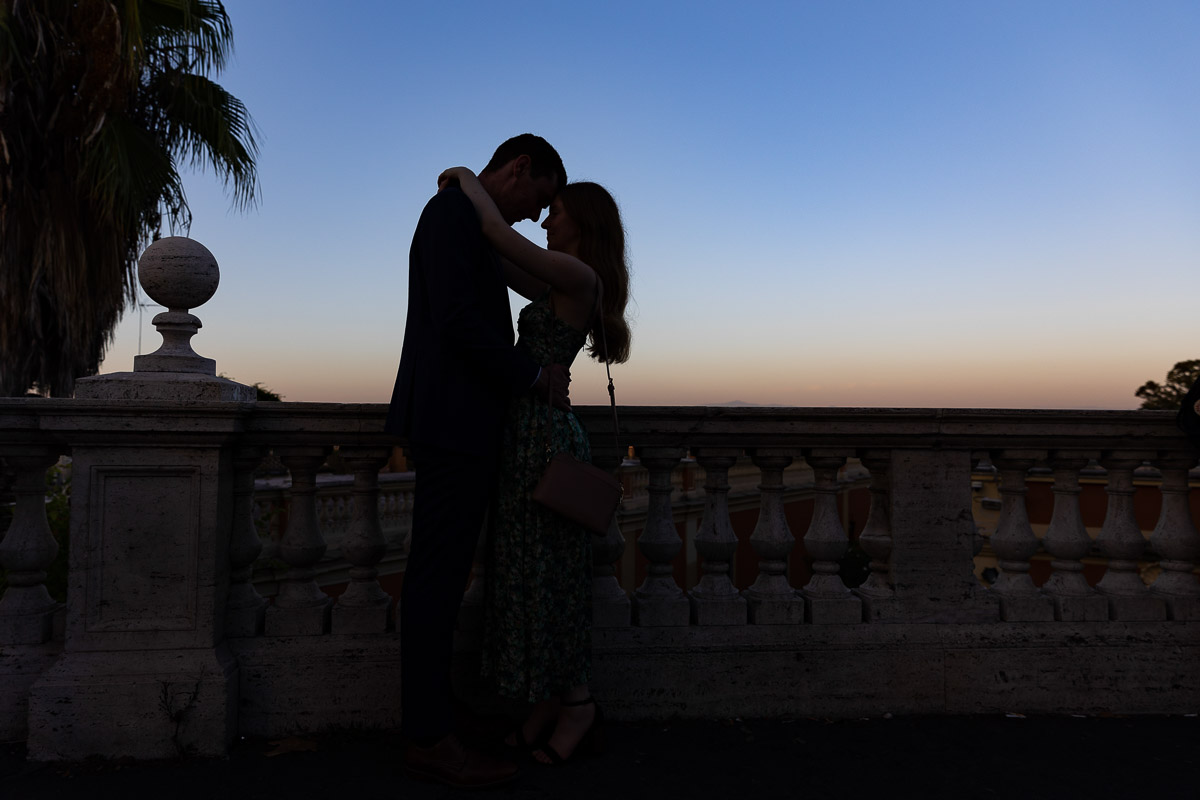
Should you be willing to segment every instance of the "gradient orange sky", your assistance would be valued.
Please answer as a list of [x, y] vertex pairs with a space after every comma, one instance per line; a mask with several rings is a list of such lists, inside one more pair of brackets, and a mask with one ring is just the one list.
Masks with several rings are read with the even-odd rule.
[[[619, 402], [631, 404], [749, 403], [807, 406], [1132, 408], [1137, 386], [1200, 352], [1196, 299], [1200, 291], [1200, 6], [1192, 2], [989, 2], [721, 4], [647, 3], [564, 4], [517, 14], [485, 2], [428, 5], [358, 2], [354, 13], [330, 15], [326, 3], [229, 0], [237, 57], [218, 81], [245, 102], [261, 131], [261, 204], [249, 214], [235, 215], [212, 174], [188, 174], [185, 183], [195, 220], [190, 235], [211, 249], [223, 270], [218, 294], [195, 312], [205, 324], [192, 343], [224, 373], [246, 383], [263, 382], [290, 400], [386, 402], [402, 346], [408, 246], [417, 217], [443, 167], [483, 165], [500, 140], [529, 129], [558, 147], [571, 177], [607, 185], [623, 208], [633, 269], [634, 357], [614, 370]], [[128, 312], [101, 370], [129, 371], [138, 346], [139, 314]], [[603, 368], [580, 361], [574, 371], [574, 402], [605, 403]], [[140, 321], [143, 353], [159, 346], [148, 308]], [[522, 222], [521, 232], [543, 244], [542, 230]]]

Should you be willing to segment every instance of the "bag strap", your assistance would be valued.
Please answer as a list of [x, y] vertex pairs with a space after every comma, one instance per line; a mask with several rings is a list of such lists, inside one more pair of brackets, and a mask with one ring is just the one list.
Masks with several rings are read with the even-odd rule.
[[[602, 302], [602, 284], [597, 276], [593, 306], [593, 315], [598, 315], [601, 335], [601, 343], [604, 353], [604, 360], [608, 382], [608, 391], [613, 420], [614, 447], [619, 457], [621, 453], [619, 442], [619, 426], [617, 410], [615, 399], [615, 389], [611, 373], [604, 324]], [[552, 457], [551, 436], [553, 422], [552, 391], [548, 380], [547, 413], [547, 419], [545, 439], [545, 448], [547, 462]], [[552, 326], [548, 328], [547, 337], [548, 351], [552, 352], [552, 339], [553, 331]], [[553, 321], [556, 317], [554, 311], [553, 292], [551, 289], [549, 299], [549, 305]]]
[[[614, 445], [618, 458], [622, 460], [619, 442], [619, 427], [614, 385], [610, 369], [610, 361], [605, 332], [602, 305], [598, 310], [601, 334], [601, 341], [604, 353], [604, 360], [608, 382], [607, 386], [613, 420]], [[597, 289], [598, 297], [601, 292], [600, 281], [597, 277]]]

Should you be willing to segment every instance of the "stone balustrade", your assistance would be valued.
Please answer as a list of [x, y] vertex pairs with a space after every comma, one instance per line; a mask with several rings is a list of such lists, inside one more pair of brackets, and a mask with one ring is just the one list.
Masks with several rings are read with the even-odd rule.
[[[615, 525], [597, 540], [594, 601], [597, 685], [615, 714], [634, 716], [1019, 711], [1193, 712], [1200, 703], [1200, 584], [1195, 575], [1200, 545], [1189, 507], [1188, 472], [1195, 460], [1167, 414], [1144, 412], [673, 408], [624, 408], [622, 436], [635, 445], [648, 476], [648, 502], [629, 512], [641, 529]], [[13, 477], [17, 503], [0, 551], [10, 586], [0, 602], [0, 661], [8, 736], [27, 735], [34, 753], [55, 759], [116, 752], [139, 755], [221, 751], [231, 731], [263, 735], [339, 725], [395, 725], [400, 717], [394, 599], [380, 589], [376, 574], [388, 558], [401, 558], [409, 475], [379, 474], [395, 441], [382, 432], [385, 406], [293, 403], [42, 400], [0, 400], [0, 453]], [[65, 610], [45, 594], [44, 572], [56, 552], [41, 505], [45, 470], [62, 452], [74, 455], [70, 592]], [[854, 589], [842, 585], [836, 567], [849, 542], [831, 498], [847, 458], [857, 458], [870, 476], [871, 508], [858, 542], [871, 559], [869, 578]], [[730, 469], [748, 462], [759, 472], [759, 521], [750, 542], [759, 560], [758, 577], [742, 590], [731, 580]], [[971, 513], [971, 463], [986, 456], [998, 469], [1002, 498], [1000, 520], [990, 539], [1001, 574], [990, 589], [974, 578], [975, 528]], [[682, 491], [671, 475], [695, 464], [702, 518], [692, 544], [698, 580], [683, 586], [675, 578], [684, 549], [672, 497]], [[1162, 513], [1148, 540], [1132, 519], [1130, 499], [1133, 469], [1147, 461], [1162, 472]], [[1078, 518], [1079, 475], [1093, 459], [1107, 468], [1108, 514], [1094, 541]], [[781, 512], [781, 475], [800, 460], [812, 472], [813, 514], [806, 530], [792, 530]], [[1024, 508], [1026, 472], [1035, 465], [1053, 469], [1054, 517], [1040, 540], [1032, 531]], [[335, 602], [318, 589], [318, 566], [331, 545], [339, 552], [349, 587]], [[620, 587], [612, 566], [628, 554], [627, 534], [646, 563], [645, 580], [631, 593]], [[253, 471], [269, 449], [292, 471], [285, 507], [280, 486], [253, 480]], [[278, 567], [278, 595], [268, 605], [251, 579], [266, 545]], [[355, 471], [345, 487], [318, 482], [315, 471], [335, 446]], [[199, 718], [199, 697], [221, 724], [197, 725], [184, 743], [145, 732], [175, 730], [171, 715]], [[150, 656], [147, 686], [112, 697], [111, 681]], [[611, 439], [604, 407], [578, 409], [599, 450]], [[142, 733], [104, 739], [79, 735], [123, 716]], [[812, 561], [812, 577], [801, 586], [790, 578], [789, 555], [800, 545]], [[103, 712], [67, 721], [60, 707], [73, 697], [98, 700]], [[1099, 552], [1109, 567], [1095, 587], [1083, 580], [1081, 560]], [[1052, 560], [1051, 578], [1038, 587], [1029, 578], [1030, 560], [1044, 551]], [[1148, 587], [1135, 567], [1149, 557], [1162, 568]], [[195, 449], [219, 451], [211, 465], [197, 467]], [[473, 642], [464, 631], [461, 658], [469, 675]], [[64, 639], [53, 638], [55, 616], [66, 614]], [[130, 448], [148, 450], [147, 463], [129, 463]], [[163, 655], [186, 653], [182, 672]], [[204, 695], [204, 680], [224, 689]]]
[[[353, 476], [331, 470], [345, 467], [340, 461], [336, 467], [327, 463], [329, 471], [317, 473], [316, 506], [318, 518], [327, 549], [316, 567], [315, 579], [323, 589], [348, 582], [349, 563], [342, 557], [341, 539], [354, 514]], [[285, 470], [281, 475], [257, 478], [254, 483], [254, 521], [264, 542], [252, 572], [254, 588], [269, 598], [278, 592], [281, 566], [278, 547], [286, 529], [291, 480]], [[379, 566], [381, 574], [391, 575], [404, 572], [411, 518], [414, 473], [379, 473], [379, 517], [388, 550]], [[694, 457], [685, 457], [671, 474], [672, 491], [671, 502], [674, 520], [685, 540], [685, 582], [692, 586], [700, 569], [695, 557], [699, 554], [694, 538], [704, 517], [705, 493], [705, 469]], [[617, 517], [617, 527], [624, 537], [636, 536], [645, 526], [649, 473], [637, 458], [626, 459], [617, 473], [626, 488]], [[731, 514], [758, 509], [760, 472], [747, 456], [739, 456], [728, 470], [728, 503]], [[784, 470], [784, 505], [810, 499], [814, 488], [813, 472], [801, 458]], [[624, 557], [611, 568], [621, 587], [632, 593], [639, 581], [634, 548], [624, 548]], [[841, 493], [866, 485], [867, 470], [851, 465], [840, 473], [838, 488]]]
[[[646, 563], [641, 583], [627, 593], [613, 569], [630, 551], [629, 526], [615, 524], [594, 542], [594, 691], [615, 718], [853, 716], [913, 713], [1195, 713], [1200, 710], [1200, 536], [1193, 525], [1188, 475], [1197, 455], [1164, 412], [939, 409], [624, 407], [620, 439], [634, 448], [646, 473], [645, 497], [629, 513], [638, 523], [632, 546]], [[386, 407], [375, 404], [256, 403], [249, 388], [220, 379], [187, 345], [200, 321], [189, 313], [201, 289], [169, 297], [170, 353], [142, 358], [135, 372], [85, 379], [75, 400], [0, 399], [0, 454], [17, 500], [0, 552], [9, 587], [0, 599], [0, 736], [25, 739], [35, 761], [111, 756], [219, 755], [237, 735], [274, 736], [333, 727], [391, 727], [400, 722], [399, 653], [393, 599], [379, 584], [380, 569], [400, 536], [377, 512], [408, 502], [381, 470], [398, 440], [382, 432]], [[63, 453], [73, 457], [68, 593], [64, 608], [45, 591], [45, 574], [56, 552], [42, 503], [44, 472]], [[990, 542], [1000, 574], [991, 588], [974, 577], [974, 558], [981, 544], [972, 514], [972, 466], [986, 459], [1000, 472], [1001, 514]], [[835, 498], [852, 470], [869, 484], [870, 511], [857, 542], [870, 559], [869, 577], [856, 588], [844, 585], [837, 566], [851, 544]], [[757, 522], [749, 542], [758, 567], [748, 586], [735, 585], [731, 497], [748, 469], [756, 483]], [[290, 471], [284, 526], [259, 534], [264, 505], [280, 501], [273, 487], [256, 497], [254, 472], [269, 451]], [[1079, 475], [1093, 461], [1106, 469], [1107, 515], [1094, 542], [1079, 518]], [[1146, 462], [1161, 470], [1161, 512], [1148, 540], [1132, 515], [1133, 474]], [[1054, 519], [1039, 540], [1026, 512], [1026, 474], [1035, 466], [1053, 470]], [[581, 407], [597, 465], [619, 470], [607, 407]], [[467, 603], [456, 662], [461, 692], [478, 700], [476, 634]], [[788, 469], [811, 475], [812, 514], [802, 530], [785, 511]], [[335, 447], [352, 474], [350, 498], [330, 504], [317, 472]], [[346, 564], [346, 589], [335, 601], [318, 588], [321, 564], [333, 544]], [[675, 495], [693, 492], [702, 517], [687, 547], [676, 521]], [[278, 591], [268, 604], [253, 585], [264, 547], [279, 566]], [[1094, 587], [1083, 578], [1081, 562], [1098, 550], [1108, 563]], [[1030, 561], [1044, 550], [1051, 558], [1051, 576], [1039, 587], [1030, 576]], [[1158, 559], [1162, 570], [1148, 586], [1137, 567], [1146, 558]], [[812, 567], [801, 581], [791, 563], [801, 546]], [[696, 563], [696, 579], [679, 580], [681, 561]]]
[[[351, 474], [317, 474], [315, 501], [318, 523], [327, 548], [318, 566], [316, 579], [322, 587], [349, 581], [351, 565], [347, 558], [346, 538], [358, 516], [360, 490], [357, 485], [363, 479]], [[267, 596], [274, 596], [279, 589], [280, 543], [286, 532], [291, 493], [291, 476], [260, 478], [253, 482], [253, 520], [262, 545], [252, 569], [252, 583], [258, 592]], [[386, 550], [378, 566], [382, 574], [403, 572], [411, 523], [414, 476], [412, 472], [396, 473], [378, 473], [376, 511]]]

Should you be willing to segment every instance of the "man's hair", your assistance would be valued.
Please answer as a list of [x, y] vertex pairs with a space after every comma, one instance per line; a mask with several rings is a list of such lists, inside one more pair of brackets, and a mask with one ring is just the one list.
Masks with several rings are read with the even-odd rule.
[[489, 172], [497, 170], [521, 155], [527, 155], [531, 160], [531, 178], [540, 178], [553, 175], [557, 177], [556, 191], [561, 191], [567, 182], [567, 176], [560, 156], [544, 138], [529, 133], [525, 133], [506, 140], [497, 149], [482, 172]]

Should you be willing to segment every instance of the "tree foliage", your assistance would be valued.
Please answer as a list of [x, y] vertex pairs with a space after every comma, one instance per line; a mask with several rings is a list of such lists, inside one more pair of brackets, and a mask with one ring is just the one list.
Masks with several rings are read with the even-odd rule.
[[1143, 399], [1142, 409], [1178, 410], [1183, 399], [1193, 384], [1200, 379], [1200, 360], [1188, 360], [1176, 363], [1167, 374], [1165, 384], [1160, 384], [1154, 381], [1148, 381], [1136, 390], [1136, 396]]
[[172, 232], [187, 230], [191, 220], [179, 171], [180, 166], [213, 167], [240, 209], [254, 204], [257, 194], [255, 130], [243, 104], [207, 77], [220, 72], [232, 47], [232, 25], [220, 0], [0, 0], [0, 396], [20, 395], [32, 386], [55, 396], [71, 395], [76, 378], [95, 373], [119, 317], [136, 294], [136, 256], [160, 233], [164, 218]]
[[[251, 385], [256, 391], [256, 400], [261, 401], [282, 401], [284, 396], [272, 390], [261, 382], [257, 382]], [[235, 380], [224, 373], [220, 373], [218, 377], [230, 380]]]

